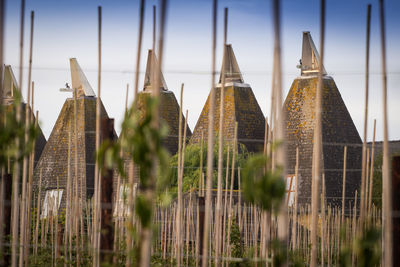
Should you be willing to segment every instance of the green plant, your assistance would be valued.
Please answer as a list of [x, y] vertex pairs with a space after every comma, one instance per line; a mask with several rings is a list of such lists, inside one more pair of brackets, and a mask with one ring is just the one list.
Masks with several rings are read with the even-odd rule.
[[243, 176], [242, 182], [243, 194], [246, 200], [251, 203], [255, 204], [267, 211], [278, 210], [280, 204], [285, 194], [285, 182], [282, 176], [282, 168], [278, 166], [275, 170], [267, 169], [266, 167], [271, 159], [263, 155], [255, 155], [248, 159], [242, 172]]

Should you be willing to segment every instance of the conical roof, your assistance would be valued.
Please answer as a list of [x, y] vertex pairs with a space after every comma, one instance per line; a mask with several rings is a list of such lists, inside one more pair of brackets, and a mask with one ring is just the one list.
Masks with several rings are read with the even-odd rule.
[[[314, 75], [318, 73], [320, 64], [320, 59], [319, 55], [312, 38], [310, 32], [306, 31], [303, 34], [302, 55], [300, 67], [301, 67], [301, 75]], [[326, 72], [324, 66], [323, 69], [323, 75], [326, 75]]]
[[77, 90], [77, 97], [84, 96], [92, 97], [96, 95], [95, 94], [85, 75], [82, 70], [76, 59], [77, 58], [70, 58], [70, 66], [71, 72], [72, 88], [78, 89]]
[[219, 81], [220, 85], [222, 81], [222, 76], [224, 73], [225, 77], [225, 83], [234, 83], [232, 82], [240, 83], [244, 83], [241, 72], [240, 70], [234, 53], [231, 44], [226, 44], [224, 54]]
[[[179, 114], [180, 108], [174, 93], [167, 90], [167, 86], [164, 79], [163, 75], [160, 71], [159, 77], [160, 77], [160, 97], [160, 113], [161, 119], [167, 124], [169, 131], [167, 138], [162, 143], [172, 156], [178, 151], [179, 131]], [[153, 70], [152, 66], [159, 69], [157, 65], [153, 65], [153, 63], [158, 64], [155, 55], [153, 58], [153, 54], [152, 50], [149, 50], [143, 91], [139, 92], [138, 97], [138, 104], [139, 110], [144, 110], [144, 98], [150, 95], [152, 87], [152, 74]], [[191, 138], [190, 137], [192, 133], [188, 125], [186, 125], [187, 129], [187, 138]], [[183, 133], [185, 118], [182, 113], [182, 137]]]
[[[3, 98], [2, 100], [4, 105], [6, 105], [6, 110], [10, 111], [13, 107], [14, 99], [14, 92], [21, 90], [16, 80], [11, 65], [4, 65], [3, 93]], [[35, 166], [39, 158], [46, 143], [46, 139], [39, 125], [39, 132], [35, 142], [34, 164]], [[25, 113], [26, 103], [22, 103], [21, 108], [22, 108], [21, 117], [21, 121], [25, 121], [26, 111]], [[32, 112], [31, 108], [29, 106], [29, 113], [33, 119], [33, 121], [36, 120], [35, 116]]]
[[[341, 204], [342, 184], [343, 155], [344, 147], [348, 145], [347, 158], [346, 197], [351, 198], [359, 186], [361, 174], [361, 140], [358, 132], [349, 113], [338, 89], [332, 77], [324, 75], [322, 89], [322, 138], [323, 150], [322, 148], [323, 171], [325, 175], [326, 191], [326, 197], [328, 202], [332, 204]], [[315, 101], [318, 78], [316, 75], [312, 76], [302, 71], [300, 76], [294, 80], [284, 103], [284, 108], [287, 115], [287, 152], [288, 174], [293, 176], [295, 172], [296, 156], [296, 147], [299, 147], [299, 173], [298, 182], [299, 190], [298, 195], [299, 199], [299, 203], [311, 203], [312, 168], [313, 146], [313, 138], [315, 123]], [[303, 47], [309, 45], [303, 39]]]
[[[155, 79], [153, 72], [153, 70], [157, 69], [160, 70], [160, 67], [159, 65], [156, 57], [151, 49], [149, 49], [148, 52], [147, 62], [146, 69], [144, 84], [143, 91], [150, 91], [152, 88], [153, 79]], [[163, 76], [162, 72], [160, 71], [158, 76], [160, 80], [160, 82], [159, 80], [160, 89], [165, 91], [168, 90], [166, 83]]]
[[[75, 102], [73, 98], [66, 99], [37, 165], [34, 172], [34, 177], [35, 185], [38, 186], [40, 175], [42, 175], [42, 198], [43, 200], [47, 190], [56, 189], [58, 187], [63, 190], [61, 206], [65, 206], [67, 180], [68, 176], [68, 156], [70, 159], [70, 168], [72, 183], [78, 182], [79, 192], [81, 189], [83, 198], [88, 198], [92, 196], [94, 188], [94, 178], [96, 135], [96, 97], [91, 97], [82, 95], [76, 99], [77, 115], [77, 128], [75, 132], [74, 119], [75, 115], [74, 106]], [[78, 177], [75, 176], [74, 168], [75, 160], [75, 152], [76, 148], [78, 157]], [[108, 115], [102, 103], [101, 104], [101, 120], [108, 119]], [[71, 73], [74, 70], [71, 63]], [[77, 140], [77, 148], [75, 145], [75, 140]], [[72, 84], [74, 85], [74, 79]]]
[[4, 65], [3, 86], [3, 103], [7, 105], [13, 102], [14, 91], [16, 90], [20, 90], [18, 86], [18, 84], [15, 78], [14, 74], [10, 65]]
[[[226, 45], [223, 61], [223, 66], [222, 71], [226, 74], [224, 90], [224, 124], [223, 122], [225, 140], [229, 142], [234, 138], [235, 121], [238, 123], [238, 142], [244, 144], [249, 151], [253, 152], [258, 151], [262, 151], [264, 142], [265, 124], [265, 118], [250, 86], [244, 83], [242, 76], [231, 45]], [[208, 133], [208, 117], [210, 106], [210, 95], [209, 95], [194, 129], [191, 141], [193, 143], [200, 143], [202, 134], [206, 142]], [[220, 82], [215, 89], [216, 93], [215, 105], [214, 126], [215, 133], [218, 134], [219, 130], [221, 83], [222, 78], [220, 78]]]

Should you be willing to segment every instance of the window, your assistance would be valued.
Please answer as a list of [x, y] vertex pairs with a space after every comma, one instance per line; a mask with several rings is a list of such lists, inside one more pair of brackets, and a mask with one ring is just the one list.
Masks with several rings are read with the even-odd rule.
[[288, 207], [289, 207], [293, 206], [295, 199], [295, 195], [297, 194], [296, 190], [296, 186], [297, 180], [295, 175], [287, 175], [286, 180], [286, 191], [285, 195], [286, 197], [286, 203]]
[[59, 207], [60, 207], [61, 199], [62, 199], [63, 189], [54, 189], [52, 190], [47, 190], [46, 193], [43, 205], [41, 217], [43, 219], [47, 218], [47, 216], [52, 215], [57, 215]]
[[[130, 216], [130, 212], [128, 204], [128, 198], [130, 190], [129, 186], [126, 184], [121, 184], [119, 189], [119, 193], [118, 198], [115, 204], [114, 211], [114, 217], [123, 218]], [[136, 182], [133, 187], [133, 199], [135, 196], [137, 186]]]

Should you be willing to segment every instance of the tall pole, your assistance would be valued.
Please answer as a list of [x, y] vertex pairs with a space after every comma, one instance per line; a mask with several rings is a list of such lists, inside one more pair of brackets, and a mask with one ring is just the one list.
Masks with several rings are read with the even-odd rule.
[[[154, 86], [152, 89], [152, 97], [158, 98], [160, 93], [160, 80], [162, 62], [163, 56], [164, 34], [165, 28], [166, 14], [168, 2], [167, 0], [161, 0], [160, 13], [159, 36], [158, 42], [159, 64], [153, 64], [153, 72], [155, 77]], [[152, 231], [151, 225], [142, 226], [140, 235], [141, 241], [141, 250], [140, 267], [146, 267], [150, 265], [151, 255]], [[155, 191], [152, 186], [146, 186], [143, 191], [144, 197], [147, 203], [151, 205], [150, 209], [153, 213]], [[158, 167], [157, 161], [158, 159], [156, 154], [152, 154], [152, 160], [153, 162], [151, 172], [149, 176], [148, 184], [154, 185], [157, 174]], [[155, 130], [159, 129], [159, 107], [153, 110], [153, 115], [152, 126]], [[152, 213], [150, 216], [150, 222], [152, 219]], [[153, 57], [153, 63], [155, 58]], [[155, 51], [153, 51], [154, 56]]]
[[[100, 214], [101, 216], [100, 203], [100, 193], [101, 183], [100, 176], [101, 176], [98, 164], [96, 160], [95, 167], [95, 194], [94, 192], [95, 200], [95, 220], [93, 232], [94, 240], [94, 244], [95, 253], [93, 256], [93, 266], [95, 267], [99, 266], [99, 259], [100, 237], [100, 233], [99, 233], [101, 221]], [[102, 20], [102, 10], [101, 6], [98, 6], [98, 83], [96, 103], [96, 151], [98, 151], [100, 144], [100, 132], [101, 122], [100, 118], [101, 106], [101, 42]]]
[[383, 113], [384, 132], [383, 153], [383, 164], [382, 169], [383, 173], [382, 178], [383, 182], [382, 195], [383, 209], [382, 214], [383, 236], [383, 244], [382, 248], [383, 256], [383, 266], [392, 266], [392, 202], [392, 189], [391, 191], [392, 183], [389, 168], [390, 168], [389, 163], [390, 158], [388, 139], [388, 126], [387, 103], [387, 91], [386, 56], [385, 24], [384, 5], [383, 0], [379, 0], [380, 16], [381, 47], [382, 65], [382, 71]]
[[177, 176], [178, 182], [178, 203], [176, 221], [177, 253], [177, 266], [180, 266], [181, 262], [182, 240], [182, 228], [181, 224], [182, 220], [182, 188], [183, 178], [182, 176], [183, 172], [181, 172], [182, 164], [182, 152], [183, 154], [182, 147], [182, 114], [183, 96], [183, 92], [184, 84], [182, 83], [180, 95], [179, 119], [179, 123], [178, 130], [179, 128], [178, 139], [179, 137], [178, 144], [178, 178]]
[[[5, 6], [5, 0], [0, 0], [0, 81], [4, 80], [3, 79], [3, 67], [4, 69], [3, 61], [4, 57], [3, 59], [4, 38], [4, 28], [5, 12], [4, 14]], [[0, 107], [3, 103], [3, 84], [1, 81], [0, 86]], [[4, 118], [3, 117], [0, 113], [0, 118]]]
[[[26, 206], [27, 200], [27, 189], [28, 167], [29, 169], [28, 162], [28, 157], [26, 154], [23, 159], [23, 165], [22, 188], [22, 194], [20, 210], [20, 249], [19, 266], [24, 266], [24, 250], [26, 234], [27, 229], [26, 226], [26, 219], [27, 215], [26, 212], [29, 208]], [[34, 23], [34, 13], [32, 10], [31, 13], [30, 41], [29, 67], [28, 74], [27, 99], [27, 102], [25, 106], [25, 135], [24, 139], [25, 144], [28, 143], [28, 129], [30, 122], [30, 115], [29, 111], [31, 87], [31, 81], [32, 59], [33, 33]]]
[[134, 85], [134, 101], [136, 101], [137, 97], [138, 90], [140, 63], [141, 54], [142, 42], [143, 31], [144, 17], [145, 0], [141, 0], [140, 2], [139, 19], [139, 24], [138, 43], [137, 50], [136, 67]]
[[217, 184], [217, 202], [215, 214], [215, 237], [216, 241], [215, 254], [215, 264], [219, 266], [220, 260], [221, 247], [222, 221], [221, 215], [222, 207], [222, 186], [223, 164], [224, 138], [224, 120], [225, 86], [225, 60], [226, 52], [227, 26], [227, 20], [228, 10], [226, 7], [224, 10], [224, 29], [223, 60], [221, 77], [220, 98], [220, 108], [219, 129], [218, 138], [219, 136], [218, 161]]
[[205, 205], [206, 209], [205, 214], [204, 233], [203, 240], [203, 252], [202, 267], [206, 267], [208, 263], [208, 242], [210, 226], [211, 210], [211, 204], [212, 206], [211, 197], [212, 184], [213, 172], [213, 164], [214, 130], [214, 124], [215, 102], [215, 68], [216, 46], [216, 39], [217, 11], [217, 0], [213, 0], [212, 21], [212, 46], [211, 85], [210, 103], [208, 132], [207, 168], [206, 193], [206, 200]]
[[312, 201], [311, 206], [312, 210], [311, 227], [311, 267], [317, 266], [318, 243], [317, 236], [318, 227], [319, 199], [319, 183], [321, 176], [321, 168], [322, 146], [322, 124], [321, 118], [322, 114], [322, 95], [323, 81], [322, 77], [323, 73], [323, 66], [325, 30], [325, 0], [321, 0], [321, 14], [320, 21], [321, 19], [320, 37], [320, 60], [318, 76], [318, 81], [316, 95], [316, 102], [315, 111], [316, 117], [314, 131], [313, 163], [312, 188]]
[[[145, 0], [141, 0], [139, 10], [139, 25], [138, 38], [137, 51], [135, 71], [134, 84], [134, 105], [136, 104], [137, 100], [138, 89], [139, 79], [140, 68], [141, 50], [142, 44], [143, 28], [144, 20]], [[133, 212], [133, 194], [132, 194], [134, 187], [134, 175], [135, 169], [133, 160], [130, 160], [129, 165], [130, 163], [128, 183], [129, 187], [129, 192], [131, 192], [128, 197], [128, 206], [130, 211], [129, 216], [130, 216], [129, 220], [129, 224], [133, 224], [134, 215]], [[132, 239], [131, 235], [127, 235], [127, 253], [130, 253], [132, 245]], [[131, 265], [131, 260], [128, 256], [126, 260], [126, 265], [129, 266]]]
[[[286, 171], [285, 162], [286, 164], [285, 156], [286, 158], [285, 134], [284, 130], [286, 126], [286, 114], [282, 108], [282, 82], [281, 49], [281, 37], [280, 0], [273, 0], [273, 13], [274, 35], [274, 64], [275, 74], [273, 77], [273, 89], [275, 92], [276, 100], [275, 109], [275, 115], [278, 120], [275, 125], [276, 129], [276, 133], [274, 136], [275, 141], [282, 142], [281, 146], [276, 150], [276, 162], [278, 166], [282, 167], [282, 179], [286, 180]], [[280, 212], [278, 218], [278, 238], [286, 244], [288, 236], [288, 227], [287, 208], [286, 201], [282, 200], [280, 208]]]
[[[16, 160], [14, 164], [13, 182], [12, 205], [12, 219], [13, 223], [12, 230], [12, 256], [11, 261], [12, 267], [16, 267], [17, 263], [18, 229], [18, 214], [19, 212], [18, 207], [19, 189], [20, 169], [20, 165], [19, 160]], [[25, 0], [22, 0], [21, 3], [20, 32], [20, 47], [19, 70], [19, 79], [20, 93], [22, 88], [23, 68], [23, 54], [24, 32], [24, 24], [25, 4]], [[16, 117], [18, 123], [21, 119], [21, 103], [18, 101], [13, 103], [16, 105]], [[18, 159], [20, 154], [19, 151], [20, 144], [19, 139], [16, 139], [16, 143], [17, 151], [16, 159]]]
[[371, 4], [369, 4], [367, 8], [367, 20], [366, 43], [366, 52], [365, 81], [365, 98], [364, 121], [363, 139], [362, 154], [362, 165], [361, 188], [361, 199], [360, 220], [360, 224], [362, 228], [365, 217], [366, 207], [366, 198], [367, 200], [366, 191], [367, 193], [366, 175], [367, 171], [366, 160], [367, 154], [366, 156], [367, 144], [366, 146], [367, 138], [367, 133], [368, 111], [369, 85], [369, 61], [370, 39], [370, 32], [371, 10]]

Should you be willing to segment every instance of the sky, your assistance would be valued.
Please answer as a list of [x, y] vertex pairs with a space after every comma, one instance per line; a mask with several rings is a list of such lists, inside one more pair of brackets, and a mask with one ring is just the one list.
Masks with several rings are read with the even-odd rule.
[[[24, 69], [23, 95], [26, 95], [28, 67], [30, 15], [31, 10], [35, 11], [32, 79], [35, 83], [35, 109], [39, 110], [39, 117], [44, 135], [48, 138], [65, 101], [72, 94], [58, 91], [66, 82], [71, 83], [71, 76], [69, 68], [69, 58], [76, 57], [93, 89], [97, 92], [98, 47], [97, 42], [97, 6], [101, 5], [103, 10], [101, 98], [110, 117], [115, 118], [116, 129], [119, 134], [124, 108], [126, 87], [129, 83], [129, 99], [132, 100], [137, 45], [139, 14], [139, 1], [115, 0], [57, 0], [26, 0], [23, 65]], [[368, 140], [372, 139], [373, 119], [377, 120], [376, 140], [383, 140], [382, 91], [382, 67], [379, 22], [379, 0], [326, 0], [326, 28], [324, 65], [328, 75], [333, 77], [361, 137], [362, 136], [364, 116], [366, 16], [368, 2], [372, 5], [370, 68], [370, 89], [368, 123]], [[181, 84], [184, 83], [184, 100], [183, 109], [189, 112], [188, 120], [189, 126], [193, 130], [211, 88], [211, 44], [212, 0], [170, 0], [168, 5], [163, 64], [163, 73], [169, 90], [173, 91], [178, 100]], [[217, 53], [217, 70], [221, 68], [223, 42], [223, 8], [229, 7], [228, 30], [228, 43], [231, 43], [244, 79], [251, 86], [265, 117], [269, 114], [271, 87], [273, 41], [271, 0], [219, 0], [218, 5]], [[310, 31], [317, 48], [319, 49], [319, 4], [320, 0], [282, 0], [282, 41], [283, 89], [285, 97], [294, 79], [300, 75], [296, 66], [301, 56], [302, 31]], [[385, 0], [388, 96], [389, 140], [400, 140], [400, 15], [400, 0]], [[19, 70], [20, 1], [6, 1], [5, 48], [5, 63], [11, 65], [17, 78]], [[152, 45], [152, 5], [158, 5], [158, 0], [147, 0], [145, 10], [144, 35], [140, 68], [144, 72], [148, 51]], [[141, 91], [144, 77], [142, 72], [138, 83]]]

